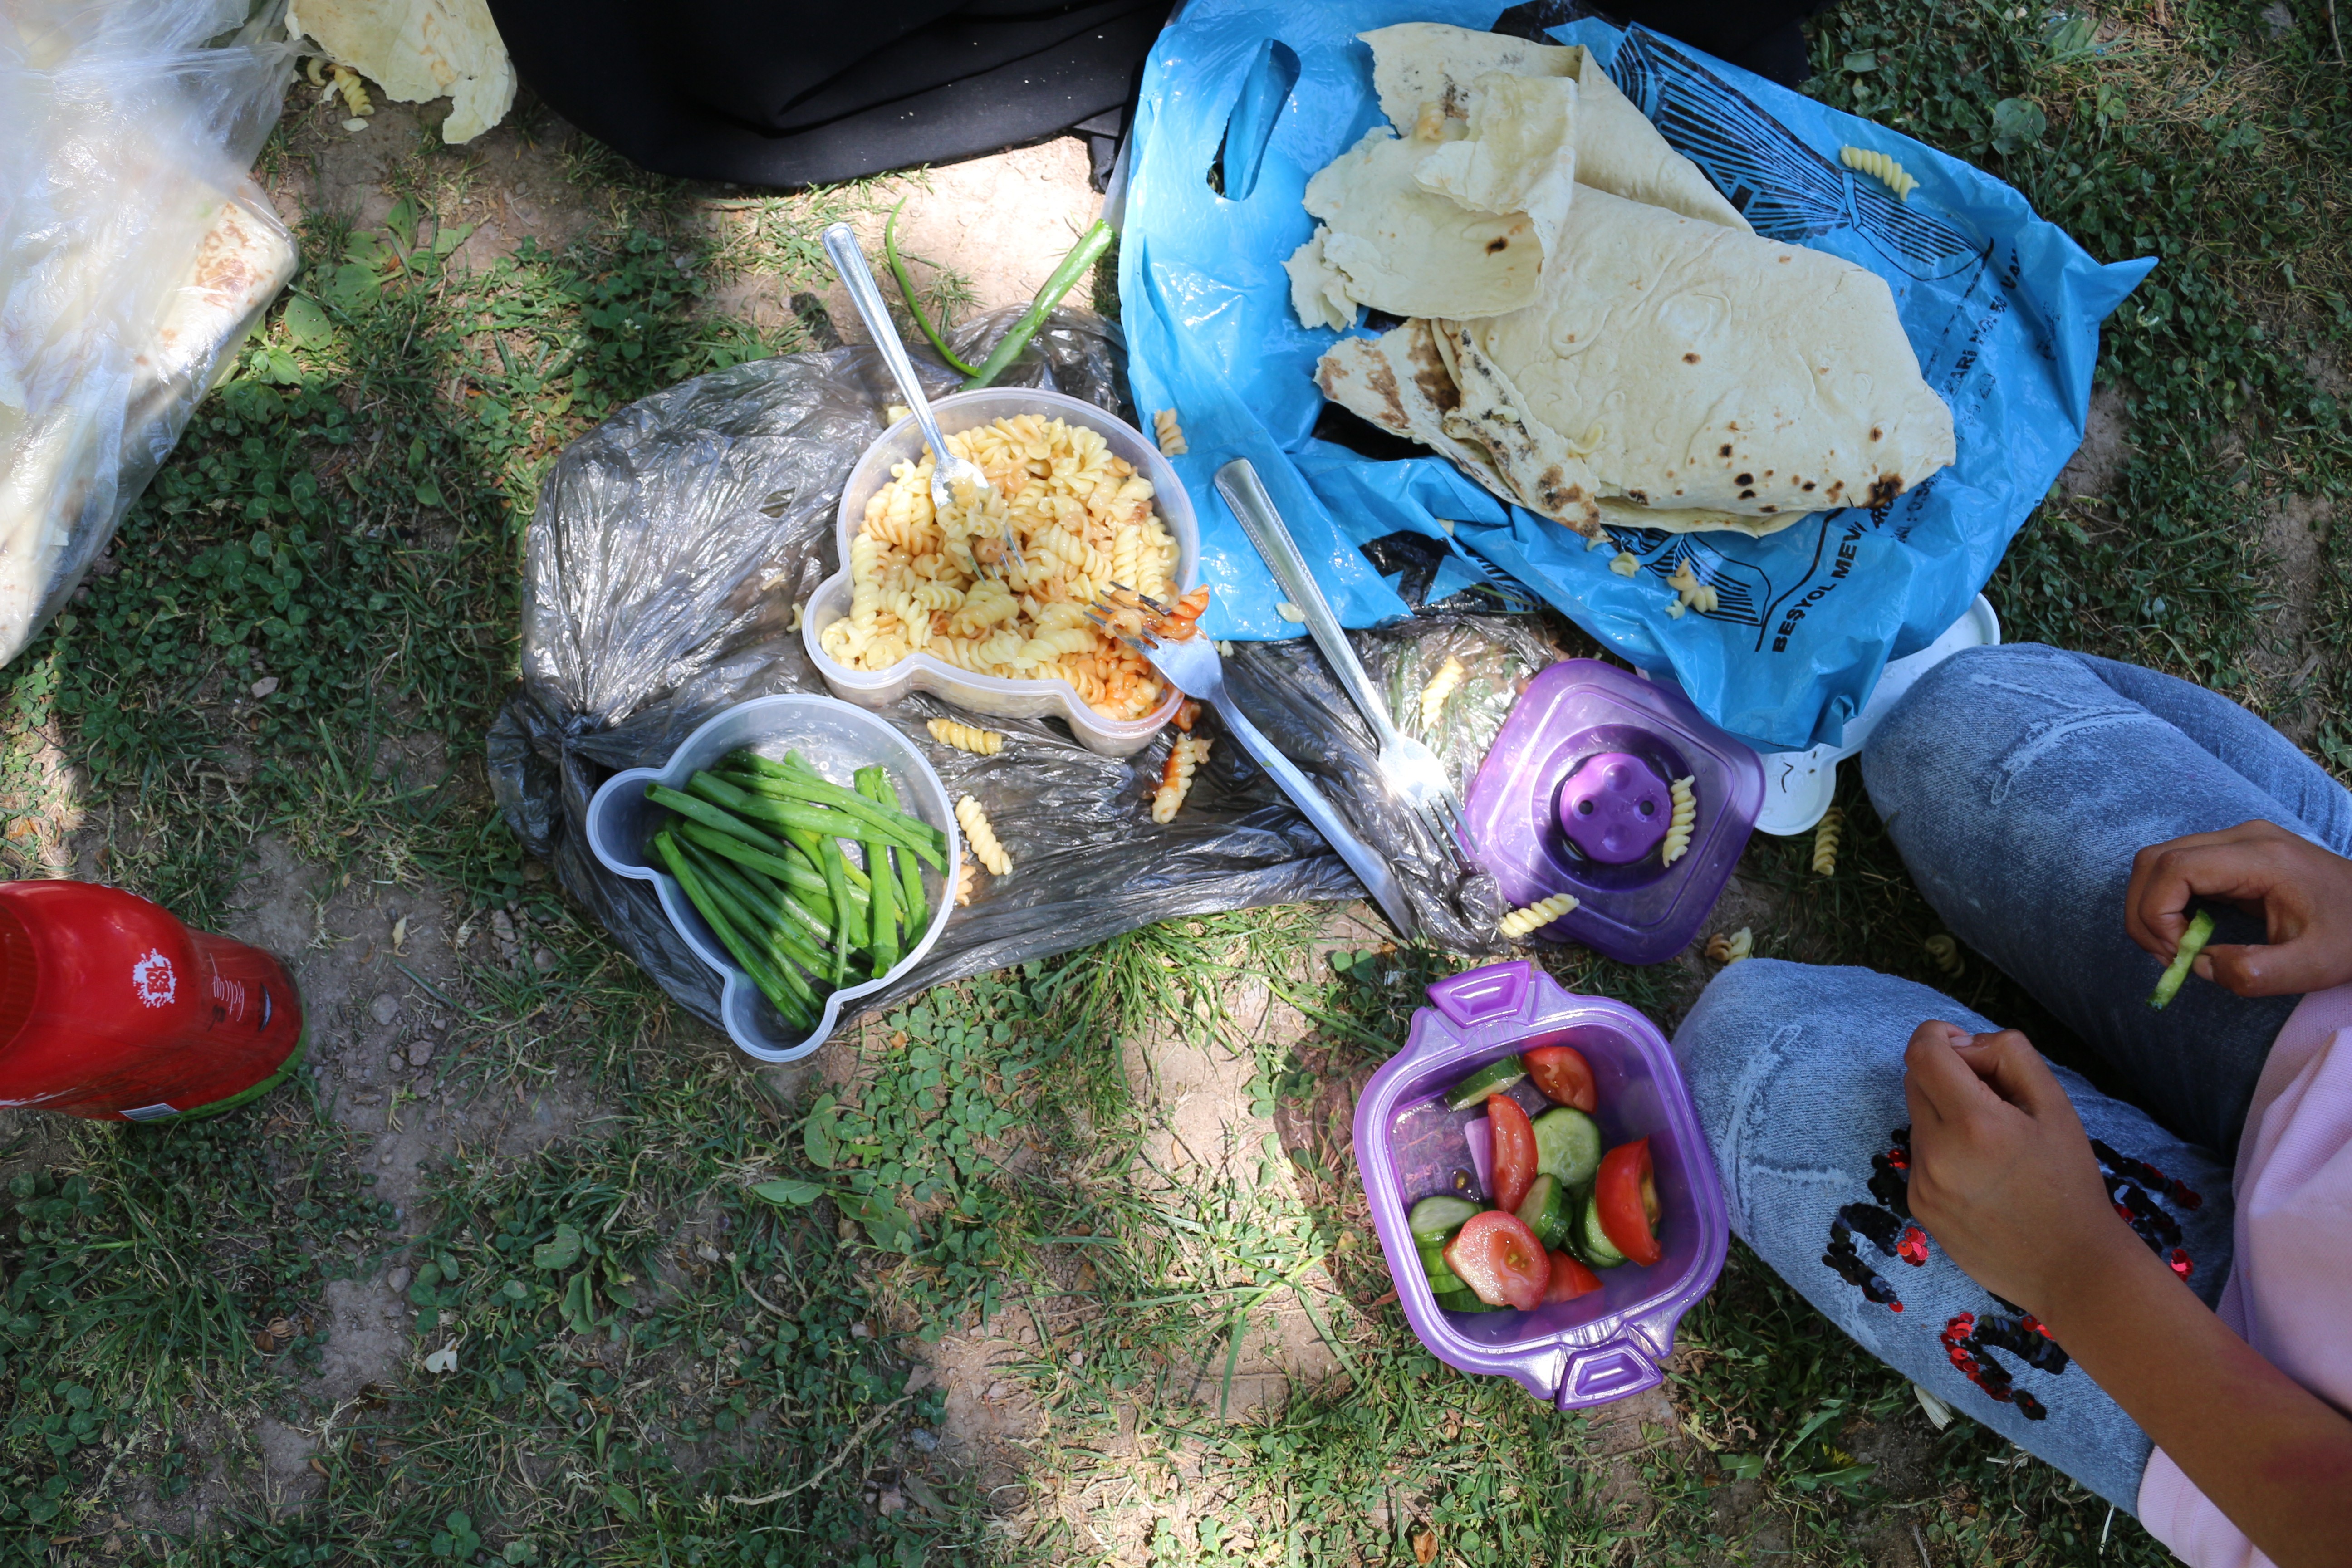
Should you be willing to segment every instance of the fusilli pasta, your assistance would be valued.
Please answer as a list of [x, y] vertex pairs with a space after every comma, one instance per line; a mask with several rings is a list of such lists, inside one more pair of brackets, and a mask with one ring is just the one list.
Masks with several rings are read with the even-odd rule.
[[1713, 934], [1706, 944], [1706, 954], [1710, 961], [1727, 965], [1743, 961], [1753, 955], [1753, 935], [1750, 928], [1743, 927], [1727, 936], [1721, 933]]
[[1579, 900], [1570, 893], [1559, 893], [1506, 914], [1497, 924], [1498, 934], [1515, 940], [1553, 923], [1579, 906]]
[[[1090, 428], [1029, 414], [950, 435], [950, 448], [981, 465], [994, 489], [940, 511], [930, 502], [931, 455], [900, 464], [870, 500], [848, 555], [853, 591], [849, 614], [824, 627], [818, 639], [827, 656], [856, 669], [880, 670], [918, 650], [972, 673], [1012, 679], [1066, 680], [1097, 711], [1120, 721], [1140, 718], [1159, 704], [1167, 690], [1146, 660], [1090, 626], [1084, 611], [1113, 579], [1154, 598], [1169, 594], [1178, 565], [1178, 547], [1155, 508], [1153, 487]], [[1020, 562], [982, 569], [998, 552], [1008, 524], [1019, 548]]]
[[1154, 416], [1153, 421], [1156, 442], [1163, 456], [1171, 457], [1186, 455], [1189, 449], [1176, 411], [1172, 408], [1159, 410]]
[[959, 907], [970, 906], [975, 890], [977, 871], [972, 864], [966, 862], [960, 868], [955, 894], [955, 902]]
[[1956, 939], [1948, 933], [1939, 932], [1926, 939], [1924, 946], [1939, 969], [1946, 976], [1957, 978], [1963, 973], [1964, 963]]
[[1435, 729], [1442, 716], [1444, 706], [1465, 678], [1466, 672], [1458, 657], [1450, 654], [1423, 690], [1420, 706], [1421, 728], [1424, 733]]
[[1896, 160], [1886, 153], [1850, 146], [1841, 147], [1840, 161], [1847, 168], [1875, 177], [1889, 187], [1898, 200], [1907, 203], [1908, 195], [1920, 183]]
[[965, 795], [956, 805], [955, 815], [976, 859], [992, 875], [1000, 877], [1009, 874], [1013, 865], [1012, 858], [1003, 845], [980, 803], [971, 795]]
[[1686, 852], [1694, 834], [1696, 823], [1696, 803], [1693, 776], [1672, 781], [1670, 788], [1672, 810], [1669, 826], [1661, 847], [1662, 863], [1670, 866]]
[[947, 718], [932, 718], [926, 726], [932, 738], [940, 743], [981, 755], [992, 755], [1001, 752], [1005, 738], [1002, 733]]
[[1189, 793], [1196, 768], [1206, 760], [1211, 742], [1208, 738], [1180, 734], [1172, 745], [1159, 786], [1154, 794], [1150, 809], [1151, 819], [1158, 824], [1171, 822]]
[[1635, 575], [1640, 567], [1640, 560], [1630, 552], [1622, 551], [1610, 561], [1610, 569], [1617, 574], [1630, 578]]
[[1836, 867], [1843, 820], [1842, 809], [1832, 805], [1827, 810], [1816, 829], [1811, 864], [1814, 874], [1826, 877], [1833, 874]]

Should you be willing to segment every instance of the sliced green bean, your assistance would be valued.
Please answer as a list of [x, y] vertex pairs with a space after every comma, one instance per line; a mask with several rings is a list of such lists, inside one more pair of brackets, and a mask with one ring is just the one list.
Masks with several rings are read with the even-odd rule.
[[797, 799], [817, 805], [831, 807], [887, 833], [921, 852], [929, 849], [930, 861], [936, 867], [945, 847], [945, 836], [926, 823], [901, 811], [890, 809], [817, 775], [813, 770], [804, 767], [774, 773], [739, 776], [757, 777], [759, 794], [770, 798]]
[[650, 783], [645, 790], [647, 800], [691, 820], [757, 847], [780, 854], [785, 847], [777, 839], [719, 805]]
[[819, 942], [793, 919], [776, 897], [761, 891], [741, 869], [709, 854], [688, 849], [688, 858], [716, 891], [731, 896], [756, 921], [756, 930], [749, 933], [761, 938], [769, 947], [818, 975], [830, 969], [830, 961]]
[[[921, 870], [912, 858], [901, 858], [898, 862], [902, 881], [900, 904], [910, 945], [920, 941], [929, 923], [929, 919]], [[900, 810], [899, 799], [894, 785], [886, 770], [880, 781], [878, 797], [884, 805], [894, 811]]]
[[[803, 799], [790, 799], [744, 791], [712, 773], [704, 772], [694, 774], [689, 785], [697, 795], [728, 811], [761, 822], [814, 834], [823, 838], [849, 837], [864, 842], [882, 841], [906, 844], [936, 867], [940, 862], [939, 851], [927, 844], [916, 843], [910, 835], [878, 823]], [[881, 810], [861, 800], [860, 804], [879, 816]]]
[[2215, 920], [2210, 910], [2200, 909], [2191, 919], [2174, 958], [2161, 975], [2148, 1003], [2151, 1008], [2160, 1010], [2175, 998], [2191, 972], [2194, 962], [2210, 942], [2215, 928]]
[[821, 873], [784, 856], [773, 854], [691, 819], [678, 826], [678, 833], [688, 842], [771, 877], [784, 885], [803, 890], [814, 897], [830, 899]]
[[744, 885], [738, 879], [731, 884], [719, 879], [722, 864], [710, 857], [696, 862], [689, 858], [689, 865], [702, 879], [707, 892], [736, 923], [745, 941], [756, 946], [768, 961], [770, 970], [788, 992], [813, 1012], [822, 1005], [822, 996], [801, 973], [802, 962], [798, 954], [776, 940], [774, 928], [758, 908], [743, 900]]
[[671, 835], [665, 831], [656, 834], [652, 845], [693, 904], [730, 954], [782, 1016], [803, 1028], [808, 1028], [814, 1021], [804, 1006], [740, 933], [734, 931], [722, 910]]

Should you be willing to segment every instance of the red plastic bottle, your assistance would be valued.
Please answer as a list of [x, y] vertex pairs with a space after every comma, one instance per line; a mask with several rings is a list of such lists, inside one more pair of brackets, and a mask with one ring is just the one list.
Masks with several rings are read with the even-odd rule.
[[305, 1042], [299, 994], [282, 965], [268, 953], [231, 939], [191, 931], [159, 905], [119, 889], [69, 880], [0, 881], [0, 1105], [46, 1110], [89, 1119], [153, 1121], [218, 1113], [266, 1092], [297, 1067]]

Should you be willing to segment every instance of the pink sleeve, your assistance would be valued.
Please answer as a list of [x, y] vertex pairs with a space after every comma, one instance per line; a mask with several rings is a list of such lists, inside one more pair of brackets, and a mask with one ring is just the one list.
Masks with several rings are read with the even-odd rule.
[[[2283, 1029], [2266, 1064], [2251, 1108], [2235, 1172], [2234, 1260], [2218, 1310], [2222, 1320], [2271, 1363], [2339, 1409], [2352, 1409], [2352, 1335], [2345, 1331], [2342, 1304], [2352, 1300], [2352, 985], [2306, 996]], [[2152, 1455], [2138, 1494], [2137, 1511], [2150, 1533], [2192, 1568], [2269, 1568], [2269, 1562], [2160, 1448]]]

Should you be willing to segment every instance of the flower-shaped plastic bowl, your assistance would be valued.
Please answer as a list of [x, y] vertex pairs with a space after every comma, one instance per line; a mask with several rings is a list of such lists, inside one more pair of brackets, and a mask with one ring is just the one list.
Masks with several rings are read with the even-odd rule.
[[922, 868], [930, 918], [890, 973], [919, 962], [937, 940], [950, 918], [961, 845], [951, 802], [939, 775], [917, 749], [888, 724], [849, 704], [818, 695], [782, 694], [754, 699], [717, 713], [685, 740], [662, 767], [627, 769], [606, 780], [592, 797], [587, 815], [588, 843], [600, 862], [620, 876], [653, 882], [664, 912], [691, 950], [722, 976], [720, 1014], [729, 1036], [747, 1054], [764, 1062], [792, 1061], [814, 1052], [859, 998], [886, 985], [888, 974], [835, 991], [827, 999], [814, 1032], [805, 1033], [782, 1016], [730, 954], [651, 848], [650, 838], [668, 811], [645, 799], [648, 783], [684, 792], [692, 774], [740, 747], [777, 758], [793, 749], [834, 782], [847, 787], [858, 767], [878, 764], [887, 771], [904, 809], [945, 834], [945, 873]]
[[[1172, 689], [1152, 711], [1134, 721], [1111, 720], [1090, 708], [1066, 680], [1016, 679], [975, 674], [920, 651], [874, 672], [852, 668], [834, 659], [820, 644], [824, 629], [848, 613], [855, 589], [848, 568], [851, 544], [860, 531], [868, 500], [889, 480], [894, 463], [919, 459], [925, 447], [921, 431], [910, 416], [891, 426], [865, 453], [845, 481], [835, 526], [840, 571], [819, 587], [807, 605], [802, 630], [808, 657], [835, 695], [866, 708], [882, 710], [916, 689], [930, 692], [976, 714], [1010, 718], [1062, 717], [1082, 745], [1105, 755], [1127, 755], [1143, 748], [1171, 718], [1181, 698]], [[1031, 413], [1094, 429], [1102, 435], [1112, 453], [1131, 464], [1155, 487], [1154, 502], [1180, 552], [1175, 579], [1180, 593], [1196, 583], [1200, 551], [1197, 518], [1181, 482], [1149, 437], [1096, 405], [1055, 391], [990, 388], [949, 395], [932, 405], [943, 435]]]
[[[1677, 1321], [1712, 1288], [1727, 1255], [1728, 1214], [1712, 1156], [1668, 1042], [1643, 1015], [1614, 1000], [1570, 994], [1526, 961], [1472, 970], [1428, 986], [1432, 1006], [1416, 1012], [1406, 1047], [1375, 1073], [1358, 1101], [1353, 1136], [1370, 1212], [1406, 1317], [1423, 1345], [1442, 1362], [1465, 1373], [1512, 1376], [1537, 1397], [1566, 1409], [1608, 1403], [1660, 1384]], [[1649, 1137], [1661, 1206], [1661, 1262], [1601, 1270], [1601, 1290], [1529, 1312], [1460, 1313], [1438, 1306], [1410, 1231], [1408, 1211], [1422, 1196], [1454, 1192], [1454, 1172], [1471, 1168], [1487, 1191], [1487, 1119], [1482, 1108], [1452, 1112], [1444, 1093], [1486, 1062], [1547, 1044], [1572, 1046], [1584, 1055], [1597, 1080], [1604, 1147]], [[1511, 1092], [1532, 1113], [1549, 1104], [1525, 1079]]]

